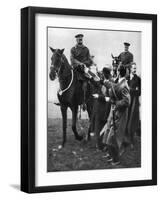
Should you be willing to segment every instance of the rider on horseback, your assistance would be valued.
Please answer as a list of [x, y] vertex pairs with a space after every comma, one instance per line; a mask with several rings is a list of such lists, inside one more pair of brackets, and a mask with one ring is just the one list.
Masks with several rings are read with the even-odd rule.
[[78, 34], [74, 37], [76, 38], [76, 42], [77, 44], [71, 49], [71, 53], [70, 60], [71, 58], [71, 63], [74, 69], [76, 69], [78, 73], [77, 72], [78, 81], [79, 79], [82, 83], [82, 87], [84, 96], [83, 105], [83, 110], [87, 109], [86, 108], [86, 104], [85, 103], [86, 99], [87, 83], [88, 79], [91, 78], [89, 71], [90, 66], [94, 63], [93, 62], [90, 55], [89, 50], [86, 46], [83, 45], [83, 34]]
[[120, 53], [120, 55], [118, 57], [119, 61], [120, 59], [120, 64], [126, 67], [127, 71], [126, 69], [126, 77], [129, 76], [131, 69], [131, 64], [133, 61], [133, 55], [129, 50], [130, 43], [124, 42], [124, 52]]

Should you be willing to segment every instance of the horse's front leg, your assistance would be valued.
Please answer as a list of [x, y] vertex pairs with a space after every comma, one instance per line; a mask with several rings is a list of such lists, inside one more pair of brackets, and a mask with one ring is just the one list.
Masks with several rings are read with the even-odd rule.
[[67, 121], [67, 106], [61, 106], [62, 120], [63, 134], [62, 148], [63, 146], [64, 148], [64, 146], [66, 142], [66, 135]]
[[77, 127], [76, 126], [77, 120], [78, 106], [75, 106], [71, 108], [72, 112], [72, 129], [74, 133], [75, 137], [75, 139], [80, 140], [84, 139], [83, 138], [83, 136], [79, 135], [77, 131]]

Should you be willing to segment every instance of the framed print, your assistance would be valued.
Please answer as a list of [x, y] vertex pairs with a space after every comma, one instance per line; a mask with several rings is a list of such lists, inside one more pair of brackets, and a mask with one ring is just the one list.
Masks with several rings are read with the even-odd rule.
[[153, 14], [144, 14], [68, 9], [34, 7], [21, 8], [21, 190], [29, 193], [108, 188], [153, 185], [157, 185], [157, 16]]

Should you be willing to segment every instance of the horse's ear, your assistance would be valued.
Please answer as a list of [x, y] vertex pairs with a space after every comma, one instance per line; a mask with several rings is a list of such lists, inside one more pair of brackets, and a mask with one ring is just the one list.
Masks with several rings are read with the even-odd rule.
[[111, 56], [114, 60], [114, 57], [112, 53], [111, 52]]
[[49, 47], [52, 52], [54, 53], [56, 50], [51, 47]]
[[60, 52], [62, 55], [65, 49], [61, 49]]

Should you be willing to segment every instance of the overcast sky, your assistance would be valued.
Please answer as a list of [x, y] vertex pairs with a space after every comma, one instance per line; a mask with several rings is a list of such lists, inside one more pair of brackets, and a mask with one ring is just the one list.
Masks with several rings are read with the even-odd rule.
[[[128, 41], [131, 45], [129, 50], [134, 56], [134, 60], [137, 64], [138, 72], [138, 74], [141, 74], [141, 32], [116, 31], [104, 30], [90, 30], [78, 29], [56, 28], [48, 28], [48, 47], [50, 46], [54, 48], [58, 48], [60, 49], [65, 48], [64, 54], [65, 54], [69, 62], [70, 62], [70, 51], [72, 47], [76, 44], [75, 37], [76, 34], [80, 33], [84, 34], [84, 45], [88, 47], [90, 51], [90, 54], [95, 56], [94, 60], [97, 65], [99, 70], [100, 70], [108, 64], [111, 65], [112, 62], [111, 53], [113, 53], [113, 55], [117, 56], [124, 50], [124, 46], [123, 43]], [[48, 97], [49, 101], [53, 101], [55, 98], [55, 96], [58, 85], [57, 81], [52, 81], [48, 79]], [[50, 68], [51, 62], [51, 58], [52, 54], [49, 48], [48, 49], [48, 69]]]

